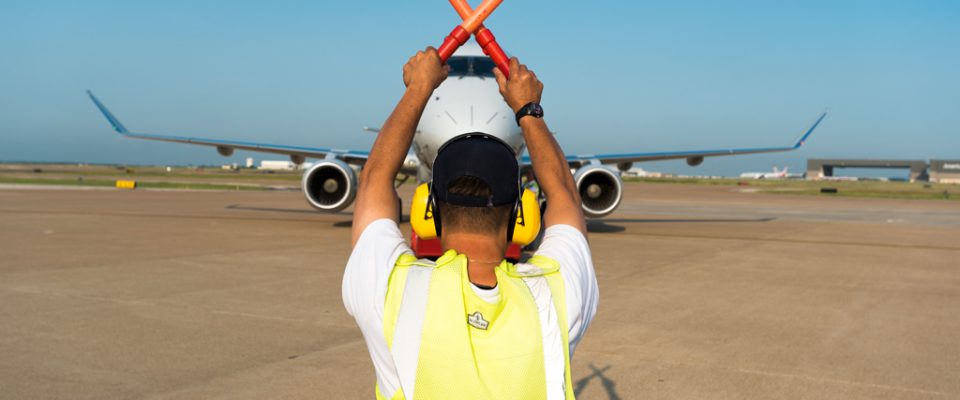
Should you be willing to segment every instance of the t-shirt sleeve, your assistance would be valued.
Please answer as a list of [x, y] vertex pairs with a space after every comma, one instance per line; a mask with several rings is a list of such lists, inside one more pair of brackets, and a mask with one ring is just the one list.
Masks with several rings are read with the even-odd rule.
[[567, 315], [571, 357], [576, 345], [579, 341], [595, 316], [599, 298], [599, 292], [590, 249], [585, 236], [578, 230], [570, 226], [561, 224], [548, 227], [541, 245], [535, 255], [549, 258], [559, 263], [561, 275], [563, 279], [565, 288], [565, 298], [567, 305]]
[[405, 253], [412, 253], [395, 221], [388, 219], [380, 219], [371, 223], [366, 227], [358, 240], [346, 265], [342, 283], [342, 295], [345, 308], [355, 318], [362, 329], [369, 325], [381, 326], [385, 299], [390, 275], [398, 258]]

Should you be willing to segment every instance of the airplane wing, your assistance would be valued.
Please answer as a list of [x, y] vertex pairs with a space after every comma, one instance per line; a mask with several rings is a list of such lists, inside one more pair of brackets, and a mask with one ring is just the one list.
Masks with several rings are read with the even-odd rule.
[[[567, 155], [566, 159], [571, 166], [580, 166], [588, 163], [597, 162], [604, 164], [611, 164], [643, 162], [677, 159], [686, 159], [688, 164], [692, 166], [700, 165], [705, 157], [726, 156], [791, 151], [798, 149], [803, 146], [808, 138], [826, 116], [828, 111], [824, 111], [815, 121], [792, 145], [781, 147], [720, 149], [689, 151], [654, 152], [636, 153], [618, 153], [583, 155]], [[530, 156], [525, 156], [520, 160], [526, 165], [530, 164]]]
[[368, 151], [343, 150], [330, 148], [295, 146], [251, 142], [190, 137], [130, 132], [88, 89], [87, 93], [93, 102], [117, 132], [126, 137], [140, 139], [180, 143], [214, 147], [221, 155], [228, 156], [236, 149], [285, 155], [290, 157], [292, 161], [298, 164], [303, 162], [307, 158], [317, 158], [321, 159], [333, 156], [348, 163], [362, 166], [366, 161], [369, 155]]

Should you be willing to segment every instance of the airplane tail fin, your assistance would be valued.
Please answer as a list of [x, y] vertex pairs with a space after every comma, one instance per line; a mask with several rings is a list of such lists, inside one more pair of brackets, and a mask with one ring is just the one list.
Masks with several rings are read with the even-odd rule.
[[129, 134], [129, 131], [125, 127], [94, 95], [89, 89], [86, 92], [95, 105], [118, 133], [125, 135]]

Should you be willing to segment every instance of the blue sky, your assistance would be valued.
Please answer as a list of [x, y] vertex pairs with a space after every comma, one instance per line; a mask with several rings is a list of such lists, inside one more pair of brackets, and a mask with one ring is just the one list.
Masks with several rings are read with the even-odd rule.
[[[710, 159], [694, 170], [681, 161], [643, 164], [649, 170], [685, 173], [730, 174], [785, 165], [800, 171], [808, 157], [960, 159], [960, 2], [952, 1], [668, 1], [540, 1], [506, 0], [487, 22], [506, 50], [531, 66], [546, 84], [543, 106], [561, 144], [570, 153], [677, 150], [789, 144], [825, 106], [832, 113], [802, 151], [787, 154]], [[402, 92], [401, 65], [411, 53], [427, 45], [436, 45], [459, 20], [446, 1], [216, 1], [202, 2], [174, 0], [159, 2], [6, 0], [0, 11], [0, 160], [110, 162], [148, 164], [193, 164], [234, 162], [250, 155], [242, 152], [226, 160], [212, 149], [123, 139], [114, 134], [83, 93], [91, 88], [131, 130], [367, 150], [374, 138], [360, 128], [380, 125]]]

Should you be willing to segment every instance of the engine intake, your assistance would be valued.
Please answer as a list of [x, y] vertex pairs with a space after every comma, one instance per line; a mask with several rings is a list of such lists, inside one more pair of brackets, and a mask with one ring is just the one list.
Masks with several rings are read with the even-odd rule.
[[596, 218], [605, 216], [613, 212], [618, 206], [622, 197], [622, 182], [618, 173], [612, 169], [599, 165], [588, 165], [577, 170], [574, 177], [582, 202], [582, 209], [587, 217]]
[[356, 174], [350, 166], [339, 160], [324, 160], [317, 163], [304, 173], [302, 181], [303, 191], [309, 203], [317, 209], [328, 212], [337, 212], [350, 206], [355, 199], [357, 187], [357, 179]]

